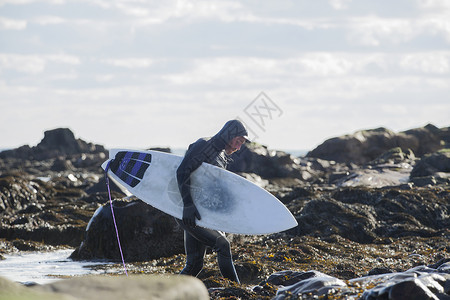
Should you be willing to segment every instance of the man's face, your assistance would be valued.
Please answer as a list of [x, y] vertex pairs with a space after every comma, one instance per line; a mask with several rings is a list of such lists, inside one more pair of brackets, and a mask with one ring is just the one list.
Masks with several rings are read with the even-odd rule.
[[244, 137], [240, 136], [239, 136], [232, 139], [225, 148], [225, 151], [227, 155], [230, 155], [235, 152], [239, 150], [240, 150], [241, 146], [245, 143], [246, 139]]

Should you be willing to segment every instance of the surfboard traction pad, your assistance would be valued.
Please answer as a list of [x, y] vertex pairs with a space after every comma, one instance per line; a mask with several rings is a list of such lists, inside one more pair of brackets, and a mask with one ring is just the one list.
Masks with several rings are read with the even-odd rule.
[[153, 156], [149, 153], [138, 152], [124, 151], [119, 151], [111, 161], [110, 166], [110, 170], [117, 176], [127, 184], [132, 187], [134, 187], [141, 182], [145, 172], [150, 165]]

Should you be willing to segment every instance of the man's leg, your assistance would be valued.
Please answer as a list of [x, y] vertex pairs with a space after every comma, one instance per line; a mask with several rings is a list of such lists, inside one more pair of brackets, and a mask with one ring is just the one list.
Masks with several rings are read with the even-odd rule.
[[240, 284], [239, 279], [234, 266], [232, 259], [232, 255], [229, 241], [227, 240], [225, 236], [221, 235], [216, 239], [216, 243], [214, 249], [217, 253], [217, 259], [219, 267], [223, 277], [227, 278], [236, 282]]
[[200, 245], [204, 247], [207, 246], [213, 249], [217, 254], [218, 265], [223, 277], [224, 277], [239, 283], [239, 279], [234, 266], [232, 259], [230, 244], [225, 235], [218, 231], [200, 227], [189, 227], [184, 225], [180, 220], [176, 219], [177, 223], [185, 230], [185, 247], [187, 256], [186, 269], [189, 265], [188, 271], [192, 269], [198, 269], [200, 265], [200, 258], [197, 254], [201, 253], [201, 266], [203, 266], [203, 260], [206, 248], [199, 249]]
[[203, 268], [203, 263], [206, 250], [205, 246], [186, 231], [185, 230], [184, 236], [186, 259], [186, 264], [184, 269], [179, 273], [193, 276], [197, 276]]

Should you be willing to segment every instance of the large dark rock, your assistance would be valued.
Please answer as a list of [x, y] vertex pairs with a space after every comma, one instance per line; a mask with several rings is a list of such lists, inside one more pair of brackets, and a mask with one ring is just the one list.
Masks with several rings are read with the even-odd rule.
[[383, 153], [395, 147], [400, 147], [404, 152], [412, 150], [416, 156], [420, 157], [428, 153], [431, 153], [443, 148], [446, 142], [447, 136], [447, 128], [440, 129], [430, 124], [422, 128], [419, 128], [397, 133], [385, 128], [379, 128], [375, 129], [358, 131], [353, 134], [333, 138], [329, 139], [308, 153], [306, 157], [313, 157], [345, 163], [365, 164], [375, 159]]
[[65, 156], [86, 153], [104, 153], [105, 151], [104, 147], [100, 145], [96, 145], [91, 143], [87, 143], [80, 139], [76, 139], [72, 131], [67, 128], [56, 128], [58, 129], [49, 130], [44, 132], [44, 137], [38, 145], [34, 147], [30, 147], [27, 145], [14, 149], [0, 152], [0, 158], [4, 159], [7, 158], [12, 158], [33, 160], [43, 160], [60, 156]]
[[316, 180], [330, 167], [330, 163], [321, 159], [309, 158], [299, 158], [283, 151], [271, 150], [263, 145], [255, 143], [249, 143], [242, 146], [241, 150], [233, 154], [227, 169], [233, 172], [242, 173], [253, 173], [264, 178], [272, 179], [277, 178], [296, 178], [305, 181], [311, 182]]
[[[144, 261], [184, 253], [183, 232], [176, 223], [174, 218], [146, 204], [140, 200], [129, 202], [114, 201], [113, 209], [125, 261]], [[121, 257], [111, 211], [110, 204], [108, 203], [96, 210], [94, 215], [91, 219], [86, 230], [85, 238], [79, 247], [72, 253], [71, 258], [76, 260], [93, 259], [103, 259], [120, 260]]]
[[302, 197], [291, 199], [287, 204], [288, 208], [293, 211], [298, 223], [297, 227], [287, 232], [292, 235], [311, 235], [321, 237], [327, 237], [335, 235], [360, 243], [370, 243], [379, 238], [396, 238], [406, 236], [420, 236], [425, 237], [438, 236], [450, 227], [450, 195], [449, 191], [435, 192], [424, 190], [378, 189], [371, 189], [363, 187], [357, 188], [340, 188], [330, 192], [316, 195], [310, 194], [311, 199], [306, 199]]
[[228, 170], [235, 172], [255, 173], [264, 178], [285, 177], [297, 177], [301, 176], [298, 163], [295, 162], [295, 158], [287, 153], [280, 151], [270, 150], [265, 146], [254, 143], [242, 145], [241, 150], [233, 154], [232, 161], [228, 166]]

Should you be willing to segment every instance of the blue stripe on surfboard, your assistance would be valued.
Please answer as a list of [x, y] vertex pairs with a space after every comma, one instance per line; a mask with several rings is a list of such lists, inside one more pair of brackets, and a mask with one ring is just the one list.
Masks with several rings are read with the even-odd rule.
[[132, 187], [135, 187], [141, 181], [140, 178], [136, 177], [129, 173], [124, 170], [120, 170], [120, 169], [116, 172], [112, 172], [115, 174], [123, 181], [127, 184]]
[[[131, 171], [131, 174], [136, 176], [137, 177], [142, 179], [143, 175], [142, 173], [142, 176], [137, 175], [140, 169], [143, 164], [145, 165], [142, 160], [136, 160], [134, 165]], [[145, 157], [145, 153], [140, 153], [139, 158], [143, 159]]]
[[111, 171], [127, 184], [132, 187], [135, 187], [139, 183], [143, 176], [151, 161], [151, 154], [140, 152], [122, 151], [117, 153], [111, 164]]

